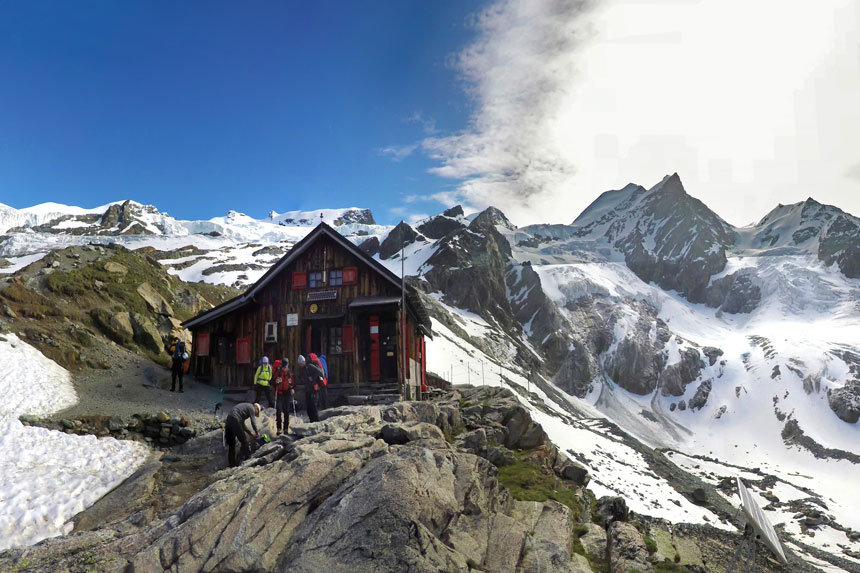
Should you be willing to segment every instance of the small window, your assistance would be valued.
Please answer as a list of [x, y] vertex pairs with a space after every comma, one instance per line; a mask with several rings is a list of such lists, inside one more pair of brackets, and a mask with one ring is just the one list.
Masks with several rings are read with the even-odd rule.
[[328, 354], [341, 354], [343, 351], [343, 335], [341, 327], [331, 327], [329, 330], [329, 345]]
[[308, 282], [309, 288], [317, 288], [323, 286], [323, 274], [320, 270], [315, 272], [308, 272]]
[[277, 342], [277, 322], [266, 322], [265, 325], [265, 342], [270, 343]]
[[330, 271], [329, 282], [330, 286], [343, 286], [343, 270], [337, 269], [339, 270], [334, 270]]

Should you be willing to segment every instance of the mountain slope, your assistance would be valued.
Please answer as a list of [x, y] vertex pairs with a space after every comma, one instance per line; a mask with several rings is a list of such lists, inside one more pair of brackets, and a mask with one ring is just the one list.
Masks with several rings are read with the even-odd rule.
[[[860, 477], [860, 364], [858, 219], [835, 208], [808, 201], [778, 208], [753, 227], [734, 229], [685, 191], [676, 174], [647, 189], [636, 184], [605, 193], [570, 225], [534, 225], [517, 229], [495, 208], [468, 218], [456, 207], [416, 225], [381, 226], [360, 209], [344, 210], [338, 229], [357, 244], [363, 244], [397, 275], [402, 267], [434, 316], [434, 339], [428, 345], [428, 369], [453, 382], [507, 386], [530, 405], [554, 443], [570, 449], [595, 477], [595, 492], [624, 495], [635, 511], [676, 521], [704, 522], [711, 518], [681, 494], [678, 505], [663, 503], [680, 493], [651, 464], [615, 434], [627, 432], [645, 444], [674, 452], [667, 460], [719, 485], [723, 477], [744, 474], [762, 482], [755, 488], [770, 518], [808, 555], [831, 552], [860, 565], [860, 547], [852, 532], [860, 529], [860, 500], [845, 494], [845, 484]], [[257, 278], [313, 226], [320, 212], [276, 214], [261, 222], [237, 213], [209, 221], [184, 222], [128, 205], [125, 225], [91, 226], [92, 235], [58, 229], [59, 221], [40, 231], [30, 227], [10, 232], [0, 245], [0, 255], [9, 259], [8, 274], [59, 246], [111, 240], [148, 253], [181, 279], [245, 286]], [[116, 235], [136, 218], [158, 230], [150, 234]]]

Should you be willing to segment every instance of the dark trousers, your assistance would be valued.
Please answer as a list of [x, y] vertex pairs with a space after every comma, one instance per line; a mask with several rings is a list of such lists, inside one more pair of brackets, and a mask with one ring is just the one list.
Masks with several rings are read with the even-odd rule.
[[320, 409], [324, 409], [328, 408], [327, 385], [321, 385], [319, 394], [320, 402]]
[[248, 438], [243, 422], [236, 418], [228, 416], [226, 420], [225, 429], [225, 437], [228, 447], [228, 462], [231, 468], [237, 466], [239, 463], [236, 456], [235, 443], [236, 438], [240, 441], [243, 459], [247, 459], [251, 454]]
[[319, 419], [319, 415], [317, 405], [317, 392], [311, 391], [306, 391], [306, 407], [308, 416], [310, 422], [317, 422]]
[[[279, 394], [276, 399], [276, 428], [279, 432], [283, 428], [284, 433], [288, 432], [289, 426], [289, 409], [292, 398], [290, 394]], [[282, 423], [282, 418], [283, 420], [283, 426]]]
[[275, 407], [275, 399], [274, 401], [272, 386], [263, 386], [255, 383], [255, 403], [261, 403], [261, 395], [265, 395], [266, 399], [267, 399], [268, 407], [273, 408]]
[[172, 374], [172, 386], [171, 391], [176, 391], [176, 382], [178, 376], [179, 383], [179, 387], [180, 391], [183, 391], [183, 364], [181, 359], [173, 359], [171, 370]]

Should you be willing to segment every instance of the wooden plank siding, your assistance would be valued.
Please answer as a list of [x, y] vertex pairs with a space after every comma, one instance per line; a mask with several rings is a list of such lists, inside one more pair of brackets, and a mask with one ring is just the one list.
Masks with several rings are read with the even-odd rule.
[[[369, 372], [369, 330], [367, 317], [374, 313], [396, 334], [396, 369], [390, 370], [389, 381], [403, 380], [401, 351], [403, 347], [399, 304], [350, 309], [349, 305], [358, 297], [401, 297], [400, 288], [364, 261], [327, 236], [323, 234], [259, 290], [252, 300], [230, 312], [192, 328], [194, 349], [199, 333], [209, 333], [209, 356], [195, 356], [192, 365], [194, 374], [222, 387], [235, 388], [250, 387], [258, 360], [265, 354], [272, 361], [287, 357], [293, 370], [298, 354], [308, 354], [307, 338], [309, 325], [318, 334], [314, 339], [324, 340], [329, 337], [331, 327], [352, 326], [351, 351], [339, 353], [320, 352], [326, 354], [329, 374], [330, 393], [369, 393], [382, 387], [384, 380], [371, 382]], [[418, 340], [421, 336], [415, 316], [406, 312], [408, 356], [421, 363]], [[324, 271], [326, 279], [323, 285], [313, 288], [294, 289], [292, 283], [293, 273], [309, 273]], [[331, 271], [352, 267], [358, 269], [355, 284], [338, 286], [331, 285]], [[250, 338], [251, 364], [236, 364], [236, 339]], [[266, 322], [277, 322], [277, 342], [264, 342]], [[335, 291], [335, 299], [308, 302], [308, 294]], [[287, 314], [297, 314], [298, 326], [287, 326]]]

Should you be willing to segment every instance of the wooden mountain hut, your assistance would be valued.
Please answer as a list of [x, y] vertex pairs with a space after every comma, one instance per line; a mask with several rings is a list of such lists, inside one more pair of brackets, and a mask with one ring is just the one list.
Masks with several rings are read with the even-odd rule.
[[347, 395], [399, 394], [415, 398], [426, 381], [425, 337], [431, 337], [431, 321], [418, 296], [408, 291], [403, 297], [401, 279], [325, 223], [320, 223], [242, 295], [204, 312], [182, 324], [193, 333], [191, 371], [196, 377], [228, 389], [249, 388], [261, 356], [268, 356], [271, 361], [287, 356], [294, 371], [298, 354], [325, 355], [328, 367], [329, 399], [332, 403], [344, 402]]

